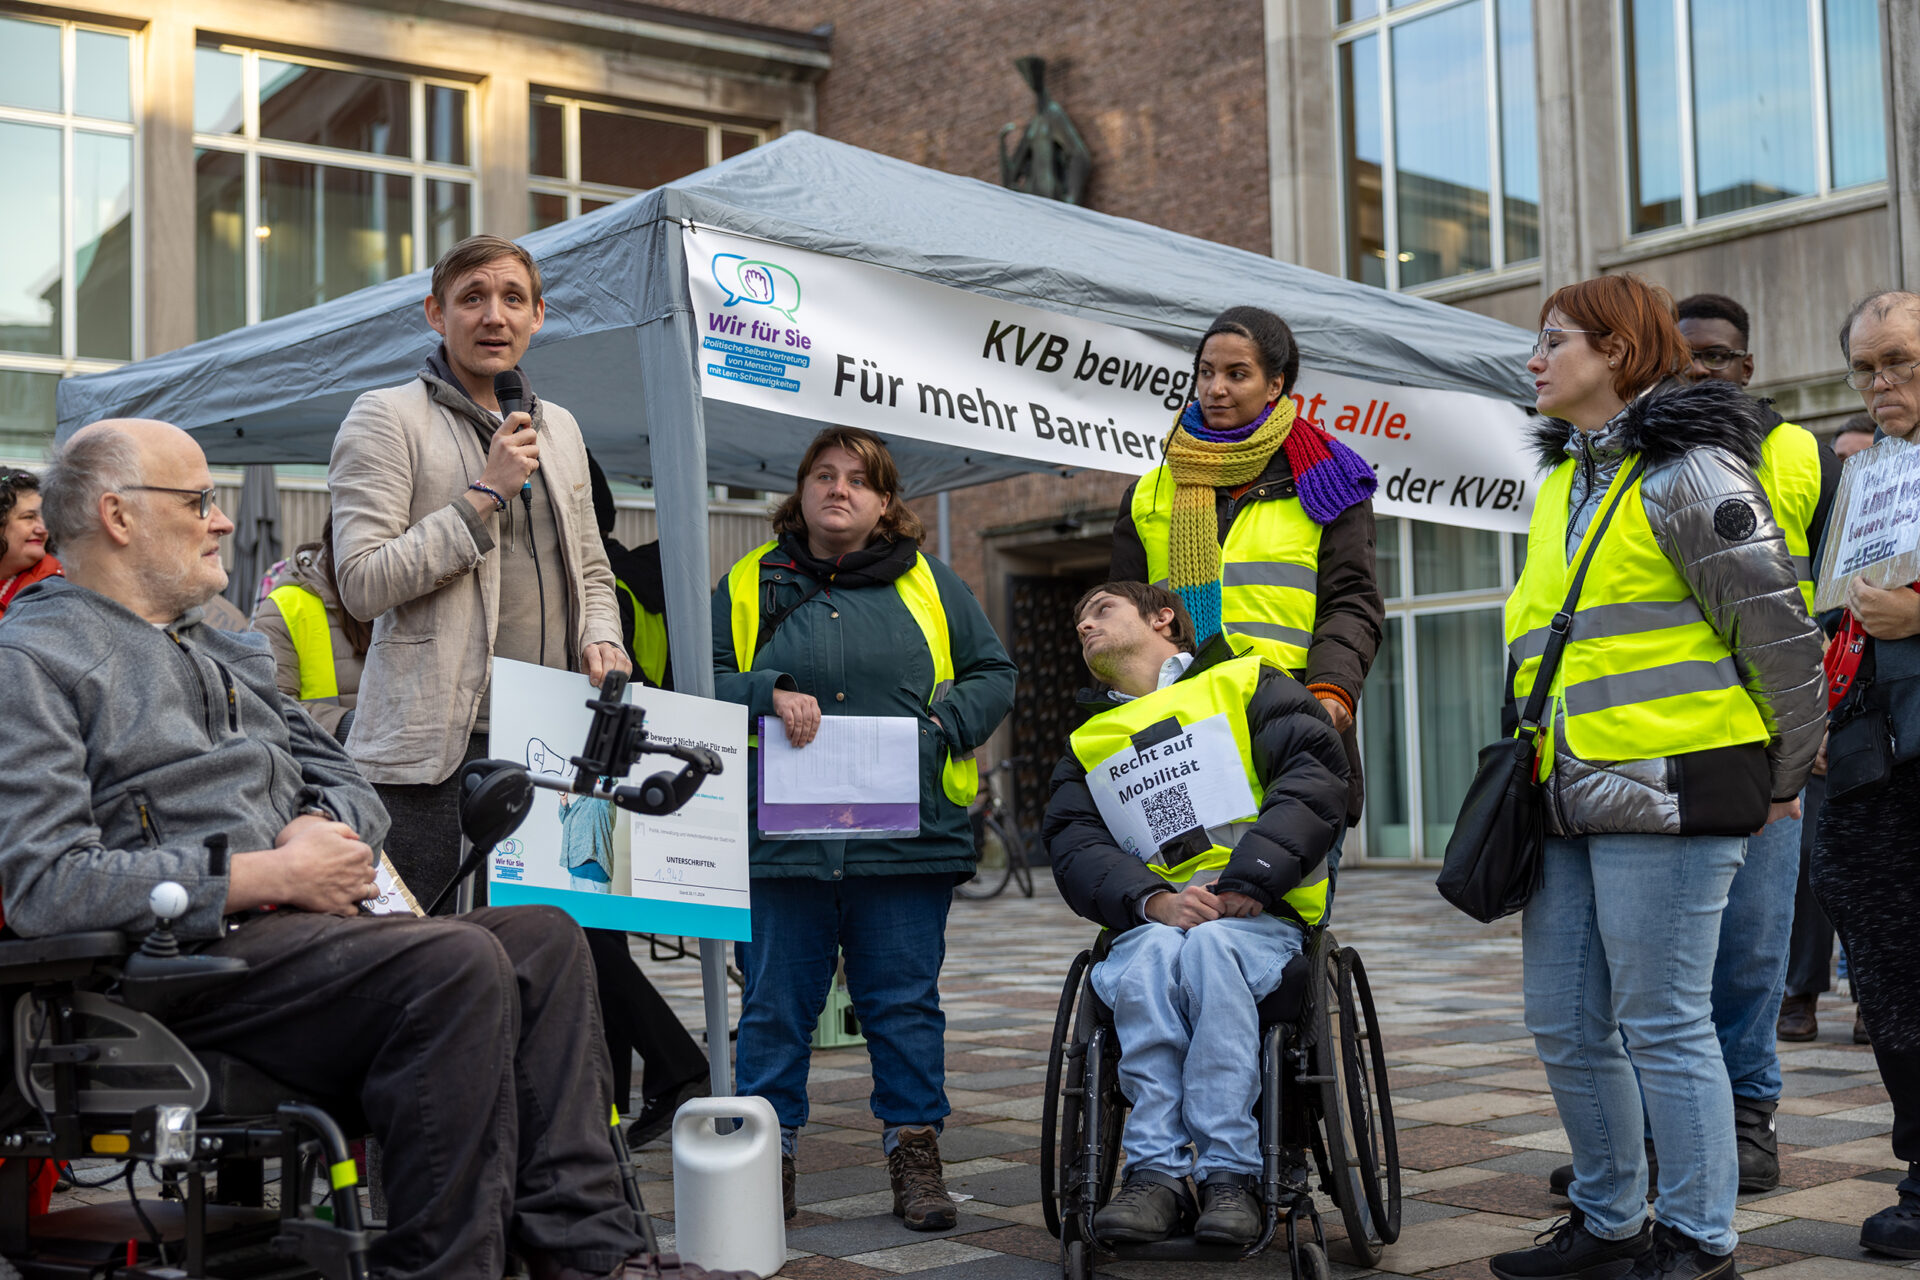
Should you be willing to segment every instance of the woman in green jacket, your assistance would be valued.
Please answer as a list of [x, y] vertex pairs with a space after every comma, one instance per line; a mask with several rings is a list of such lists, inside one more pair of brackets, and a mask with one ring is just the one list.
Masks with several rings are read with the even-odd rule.
[[795, 1139], [807, 1116], [806, 1082], [811, 1039], [840, 955], [844, 953], [848, 990], [873, 1062], [872, 1114], [882, 1122], [896, 1214], [913, 1230], [945, 1230], [956, 1221], [942, 1178], [936, 1137], [950, 1108], [944, 1094], [944, 1022], [937, 989], [951, 889], [973, 872], [975, 854], [966, 807], [978, 784], [972, 755], [1012, 708], [1016, 670], [969, 589], [946, 565], [918, 551], [924, 528], [899, 496], [898, 472], [882, 440], [863, 430], [835, 427], [819, 433], [804, 455], [795, 490], [772, 516], [777, 539], [740, 560], [714, 593], [715, 696], [749, 706], [753, 727], [778, 719], [790, 744], [805, 751], [827, 715], [910, 719], [919, 749], [919, 831], [911, 835], [866, 839], [764, 838], [759, 834], [758, 767], [748, 767], [756, 818], [751, 836], [752, 940], [740, 949], [746, 985], [739, 1031], [737, 1089], [770, 1100], [781, 1121], [786, 1214], [794, 1216]]

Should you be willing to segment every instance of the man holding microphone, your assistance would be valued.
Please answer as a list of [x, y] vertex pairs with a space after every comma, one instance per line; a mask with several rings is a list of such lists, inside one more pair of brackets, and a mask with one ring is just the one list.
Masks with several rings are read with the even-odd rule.
[[532, 393], [517, 366], [544, 319], [540, 271], [525, 249], [500, 237], [476, 235], [451, 248], [434, 267], [425, 317], [444, 340], [413, 381], [360, 396], [336, 435], [329, 468], [339, 593], [344, 609], [374, 626], [347, 751], [376, 788], [393, 821], [385, 851], [419, 899], [427, 903], [451, 880], [459, 859], [458, 773], [465, 761], [486, 756], [492, 658], [503, 657], [584, 673], [596, 688], [609, 670], [629, 671], [611, 572], [595, 524], [585, 446], [573, 415]]

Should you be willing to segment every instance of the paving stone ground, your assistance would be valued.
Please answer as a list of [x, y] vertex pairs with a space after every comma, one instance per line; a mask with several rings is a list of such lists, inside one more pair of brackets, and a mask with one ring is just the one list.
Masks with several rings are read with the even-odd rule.
[[[799, 1216], [787, 1233], [792, 1259], [779, 1274], [799, 1280], [846, 1280], [893, 1275], [1019, 1280], [1058, 1276], [1058, 1246], [1042, 1225], [1037, 1164], [1045, 1057], [1062, 978], [1095, 930], [1069, 912], [1043, 877], [1032, 901], [1013, 896], [953, 904], [941, 993], [947, 1018], [947, 1089], [954, 1109], [941, 1142], [951, 1190], [967, 1195], [955, 1230], [929, 1237], [908, 1231], [892, 1216], [877, 1123], [867, 1110], [868, 1060], [862, 1047], [817, 1052], [811, 1074], [812, 1117], [799, 1142]], [[1567, 1208], [1546, 1191], [1546, 1173], [1567, 1160], [1568, 1145], [1523, 1020], [1517, 919], [1481, 927], [1440, 901], [1426, 872], [1351, 868], [1341, 876], [1335, 932], [1365, 957], [1387, 1044], [1403, 1166], [1406, 1226], [1376, 1273], [1439, 1280], [1485, 1280], [1487, 1256], [1527, 1244]], [[1867, 1254], [1856, 1243], [1861, 1218], [1892, 1203], [1899, 1172], [1887, 1141], [1892, 1116], [1869, 1049], [1851, 1044], [1853, 1004], [1832, 994], [1821, 1001], [1818, 1042], [1780, 1045], [1786, 1082], [1779, 1118], [1783, 1182], [1776, 1192], [1741, 1197], [1741, 1271], [1781, 1280], [1871, 1280], [1908, 1264]], [[1110, 1263], [1099, 1275], [1139, 1280], [1286, 1275], [1284, 1250], [1241, 1264]], [[700, 1027], [698, 969], [693, 963], [654, 964], [642, 963], [689, 1026]], [[640, 1153], [648, 1205], [671, 1233], [671, 1154], [664, 1138]], [[1338, 1280], [1377, 1274], [1351, 1265], [1342, 1240], [1329, 1247]]]
[[[908, 1274], [928, 1280], [1034, 1280], [1058, 1275], [1058, 1245], [1045, 1231], [1039, 1200], [1038, 1148], [1045, 1059], [1062, 978], [1095, 931], [1068, 911], [1043, 876], [1035, 897], [954, 902], [941, 993], [947, 1017], [947, 1087], [953, 1110], [941, 1142], [950, 1188], [966, 1196], [955, 1230], [931, 1235], [909, 1232], [892, 1215], [878, 1125], [866, 1108], [871, 1082], [864, 1048], [816, 1052], [810, 1078], [812, 1116], [799, 1145], [799, 1217], [788, 1226], [789, 1261], [780, 1274], [793, 1280], [850, 1280]], [[1569, 1150], [1523, 1020], [1517, 920], [1481, 927], [1442, 903], [1425, 872], [1349, 869], [1341, 877], [1335, 930], [1366, 959], [1387, 1044], [1404, 1176], [1406, 1226], [1376, 1273], [1353, 1266], [1340, 1239], [1329, 1244], [1337, 1280], [1380, 1274], [1438, 1280], [1486, 1280], [1488, 1255], [1527, 1244], [1567, 1208], [1547, 1194], [1546, 1175]], [[1832, 994], [1821, 1001], [1819, 1041], [1781, 1047], [1786, 1086], [1779, 1116], [1783, 1180], [1779, 1191], [1741, 1198], [1741, 1270], [1779, 1280], [1879, 1280], [1889, 1268], [1920, 1266], [1866, 1254], [1856, 1243], [1861, 1218], [1891, 1203], [1901, 1170], [1887, 1142], [1892, 1116], [1869, 1049], [1851, 1044], [1852, 1004]], [[1284, 1276], [1286, 1255], [1281, 1250], [1241, 1264], [1104, 1264], [1098, 1274], [1128, 1280]], [[697, 964], [652, 962], [640, 947], [636, 956], [689, 1027], [703, 1026]], [[638, 1154], [647, 1204], [669, 1241], [673, 1228], [671, 1153], [664, 1137]], [[125, 1196], [119, 1186], [61, 1197], [61, 1203]]]

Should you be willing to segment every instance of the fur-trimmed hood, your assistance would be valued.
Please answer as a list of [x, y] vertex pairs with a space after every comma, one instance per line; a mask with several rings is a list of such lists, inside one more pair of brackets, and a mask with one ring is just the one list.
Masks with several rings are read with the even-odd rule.
[[[1763, 442], [1774, 424], [1763, 405], [1729, 382], [1711, 380], [1689, 385], [1670, 379], [1636, 399], [1594, 436], [1596, 446], [1604, 438], [1607, 452], [1644, 455], [1650, 469], [1679, 458], [1696, 448], [1719, 447], [1751, 467], [1759, 464]], [[1531, 441], [1543, 471], [1551, 471], [1569, 458], [1569, 443], [1579, 429], [1559, 419], [1541, 418], [1530, 427]]]

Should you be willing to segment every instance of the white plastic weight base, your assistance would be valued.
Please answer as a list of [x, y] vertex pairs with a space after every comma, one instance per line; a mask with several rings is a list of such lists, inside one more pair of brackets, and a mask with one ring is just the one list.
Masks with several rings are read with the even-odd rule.
[[[741, 1269], [767, 1278], [775, 1274], [786, 1260], [785, 1224], [782, 1198], [780, 1128], [775, 1112], [766, 1099], [755, 1097], [710, 1097], [690, 1100], [677, 1111], [671, 1136], [674, 1171], [674, 1250], [685, 1260], [711, 1270]], [[720, 1134], [714, 1122], [721, 1117], [740, 1121], [731, 1133]]]

